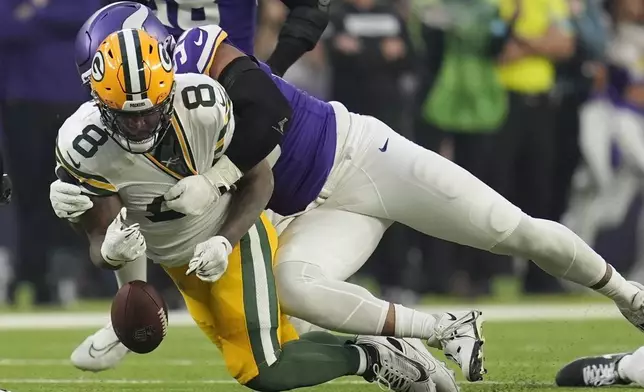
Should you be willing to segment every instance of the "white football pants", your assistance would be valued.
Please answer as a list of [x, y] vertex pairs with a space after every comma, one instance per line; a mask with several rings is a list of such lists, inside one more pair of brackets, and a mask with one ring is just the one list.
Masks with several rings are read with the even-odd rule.
[[[285, 313], [328, 329], [346, 333], [381, 334], [389, 304], [372, 296], [366, 289], [343, 281], [361, 267], [374, 250], [386, 229], [396, 220], [427, 235], [492, 252], [531, 259], [552, 275], [569, 279], [587, 286], [598, 282], [605, 272], [605, 262], [573, 233], [560, 224], [530, 217], [464, 169], [435, 153], [419, 146], [401, 136], [377, 119], [348, 112], [341, 104], [333, 103], [337, 115], [338, 137], [335, 165], [319, 198], [301, 215], [276, 221], [276, 226], [281, 233], [275, 272], [281, 305]], [[581, 266], [580, 260], [590, 260], [589, 265]]]

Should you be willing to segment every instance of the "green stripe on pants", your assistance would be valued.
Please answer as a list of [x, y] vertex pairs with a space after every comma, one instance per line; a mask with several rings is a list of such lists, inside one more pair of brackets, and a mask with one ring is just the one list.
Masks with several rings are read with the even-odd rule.
[[277, 359], [277, 354], [280, 348], [277, 336], [277, 330], [279, 319], [275, 284], [272, 272], [272, 267], [270, 247], [266, 230], [259, 220], [240, 241], [240, 251], [241, 255], [244, 303], [246, 323], [254, 359], [258, 365], [263, 364], [272, 365]]
[[259, 240], [261, 246], [264, 264], [267, 272], [266, 276], [268, 292], [269, 306], [269, 310], [271, 318], [271, 325], [270, 334], [271, 342], [275, 352], [280, 351], [280, 346], [277, 334], [277, 330], [279, 326], [279, 309], [277, 293], [275, 279], [273, 274], [272, 255], [268, 234], [263, 222], [259, 219], [256, 224]]

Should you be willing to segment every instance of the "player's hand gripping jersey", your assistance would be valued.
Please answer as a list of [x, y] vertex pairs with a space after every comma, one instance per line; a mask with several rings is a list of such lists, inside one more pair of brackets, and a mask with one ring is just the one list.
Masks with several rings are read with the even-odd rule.
[[[271, 74], [268, 65], [258, 62], [260, 68], [270, 75], [282, 93], [288, 100], [293, 111], [288, 133], [284, 135], [281, 145], [281, 154], [273, 169], [275, 184], [273, 195], [268, 207], [281, 215], [289, 215], [304, 210], [309, 203], [318, 197], [334, 163], [336, 144], [336, 121], [334, 109], [330, 104], [319, 100], [298, 89], [279, 77]], [[228, 42], [227, 33], [216, 24], [187, 30], [179, 39], [174, 51], [175, 69], [177, 73], [196, 73], [209, 74], [217, 49], [222, 42]]]
[[128, 209], [127, 224], [138, 223], [147, 242], [148, 256], [155, 261], [171, 267], [187, 263], [192, 256], [196, 245], [216, 235], [225, 215], [231, 195], [224, 195], [205, 214], [198, 216], [186, 216], [166, 208], [163, 195], [183, 177], [206, 171], [224, 154], [233, 135], [234, 121], [232, 115], [232, 105], [224, 89], [219, 83], [204, 75], [186, 74], [175, 76], [176, 87], [173, 105], [174, 109], [171, 126], [160, 145], [148, 154], [133, 154], [123, 149], [107, 132], [100, 118], [100, 112], [93, 102], [84, 103], [64, 124], [59, 132], [56, 149], [57, 171], [64, 170], [77, 180], [85, 193], [95, 196], [108, 196], [118, 193], [123, 203]]

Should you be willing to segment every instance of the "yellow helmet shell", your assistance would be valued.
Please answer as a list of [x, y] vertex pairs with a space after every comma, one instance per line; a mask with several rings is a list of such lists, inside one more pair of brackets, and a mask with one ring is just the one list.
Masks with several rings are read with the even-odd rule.
[[159, 42], [143, 30], [133, 29], [124, 29], [111, 34], [100, 45], [93, 59], [91, 70], [90, 84], [94, 94], [108, 109], [120, 111], [139, 111], [149, 109], [164, 102], [172, 93], [174, 78], [174, 72], [171, 57]]

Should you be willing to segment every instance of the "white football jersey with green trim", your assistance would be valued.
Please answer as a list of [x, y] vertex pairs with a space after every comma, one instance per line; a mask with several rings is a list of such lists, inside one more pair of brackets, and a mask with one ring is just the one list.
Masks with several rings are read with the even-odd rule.
[[139, 223], [141, 232], [146, 239], [149, 258], [170, 267], [186, 264], [192, 257], [195, 245], [216, 235], [226, 215], [231, 195], [223, 195], [206, 214], [198, 216], [185, 216], [167, 208], [162, 196], [182, 178], [208, 170], [223, 155], [231, 141], [234, 130], [234, 119], [232, 113], [232, 104], [223, 87], [216, 81], [207, 76], [198, 74], [182, 74], [175, 76], [176, 87], [174, 99], [174, 113], [171, 126], [160, 144], [153, 152], [146, 154], [133, 154], [125, 150], [109, 136], [101, 121], [98, 108], [91, 102], [83, 104], [63, 125], [59, 131], [56, 148], [57, 172], [60, 178], [63, 170], [77, 181], [84, 193], [97, 197], [118, 194], [128, 211], [126, 224]]

